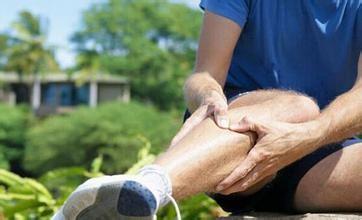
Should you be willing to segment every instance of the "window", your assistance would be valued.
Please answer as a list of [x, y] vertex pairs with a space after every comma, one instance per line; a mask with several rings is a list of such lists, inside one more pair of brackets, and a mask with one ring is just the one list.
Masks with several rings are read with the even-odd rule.
[[42, 105], [55, 106], [65, 106], [63, 107], [70, 106], [83, 105], [87, 105], [89, 101], [89, 85], [87, 84], [78, 87], [73, 84], [75, 83], [48, 83], [42, 85], [42, 90], [41, 94], [42, 98]]

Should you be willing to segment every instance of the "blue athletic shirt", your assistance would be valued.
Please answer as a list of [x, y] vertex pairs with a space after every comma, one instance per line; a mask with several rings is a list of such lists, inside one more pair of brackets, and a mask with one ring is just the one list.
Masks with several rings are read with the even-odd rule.
[[270, 88], [289, 89], [301, 92], [315, 98], [322, 109], [339, 95], [347, 91], [353, 86], [357, 76], [358, 60], [362, 46], [362, 0], [201, 0], [200, 7], [203, 9], [231, 20], [244, 29], [234, 51], [225, 86], [237, 87], [241, 91], [247, 91]]

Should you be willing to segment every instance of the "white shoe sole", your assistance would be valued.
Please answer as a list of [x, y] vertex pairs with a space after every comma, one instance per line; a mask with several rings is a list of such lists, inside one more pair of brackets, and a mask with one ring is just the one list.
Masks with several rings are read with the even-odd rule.
[[119, 175], [117, 176], [108, 176], [92, 179], [79, 186], [75, 192], [73, 192], [59, 212], [51, 219], [54, 220], [119, 220], [145, 220], [156, 219], [155, 214], [157, 210], [157, 201], [151, 190], [146, 187], [139, 181], [125, 176]]

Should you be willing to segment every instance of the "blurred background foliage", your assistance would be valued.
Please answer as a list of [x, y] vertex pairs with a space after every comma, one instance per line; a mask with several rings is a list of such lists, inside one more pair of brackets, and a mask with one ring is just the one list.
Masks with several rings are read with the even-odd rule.
[[[5, 216], [9, 219], [48, 219], [74, 189], [88, 178], [106, 174], [131, 173], [144, 165], [152, 162], [157, 155], [164, 150], [181, 124], [182, 113], [184, 109], [182, 86], [185, 79], [192, 71], [201, 21], [200, 11], [174, 1], [164, 0], [107, 0], [93, 4], [83, 12], [81, 25], [71, 38], [69, 43], [76, 51], [76, 64], [68, 69], [61, 69], [54, 56], [57, 46], [47, 44], [49, 21], [44, 17], [25, 11], [20, 12], [16, 20], [11, 24], [12, 30], [8, 32], [0, 32], [0, 71], [15, 72], [21, 76], [27, 74], [46, 74], [58, 71], [77, 72], [84, 74], [94, 74], [101, 72], [124, 76], [130, 79], [132, 99], [131, 103], [108, 103], [95, 108], [82, 107], [70, 113], [43, 118], [35, 118], [29, 106], [20, 106], [12, 107], [0, 104], [0, 219]], [[184, 219], [213, 219], [222, 213], [215, 203], [203, 194], [181, 202], [181, 209]], [[165, 207], [159, 214], [159, 219], [174, 219], [175, 213], [171, 207]]]
[[137, 153], [144, 144], [141, 136], [151, 141], [152, 147], [152, 152], [157, 154], [164, 150], [172, 136], [176, 133], [178, 125], [177, 121], [168, 113], [159, 111], [153, 107], [149, 106], [145, 106], [139, 103], [134, 102], [130, 103], [118, 103], [108, 104], [92, 109], [84, 107], [80, 108], [68, 115], [57, 117], [52, 117], [45, 120], [30, 128], [27, 136], [26, 147], [24, 158], [24, 168], [34, 174], [38, 175], [52, 169], [67, 166], [77, 166], [82, 165], [89, 166], [90, 162], [99, 154], [104, 155], [104, 161], [103, 171], [109, 174], [126, 171], [137, 159]]
[[25, 143], [25, 138], [28, 127], [33, 118], [29, 111], [25, 106], [17, 107], [13, 107], [5, 105], [0, 105], [0, 168], [5, 168], [10, 169], [16, 172], [22, 172], [22, 160], [24, 155]]
[[183, 97], [181, 88], [185, 78], [192, 70], [201, 20], [200, 12], [183, 4], [178, 4], [165, 0], [150, 1], [146, 0], [109, 0], [108, 2], [94, 5], [83, 13], [83, 24], [80, 30], [75, 33], [71, 39], [78, 52], [78, 61], [76, 69], [90, 72], [100, 70], [129, 77], [131, 81], [131, 91], [133, 98], [144, 101], [150, 101], [162, 109], [183, 108]]

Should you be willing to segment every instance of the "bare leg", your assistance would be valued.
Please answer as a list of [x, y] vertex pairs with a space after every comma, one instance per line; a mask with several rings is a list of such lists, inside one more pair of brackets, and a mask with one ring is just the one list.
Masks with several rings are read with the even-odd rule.
[[[158, 159], [155, 163], [164, 167], [170, 175], [173, 189], [173, 196], [177, 199], [181, 199], [202, 192], [210, 192], [214, 191], [214, 187], [234, 169], [245, 157], [255, 141], [255, 137], [253, 133], [248, 133], [242, 134], [223, 129], [218, 128], [212, 119], [206, 119], [181, 140]], [[269, 118], [282, 121], [291, 122], [298, 122], [310, 120], [314, 118], [319, 114], [319, 110], [313, 101], [306, 97], [298, 94], [273, 90], [275, 91], [260, 91], [251, 93], [235, 100], [230, 105], [229, 115], [232, 121], [238, 121], [247, 115], [254, 118]], [[271, 98], [265, 99], [263, 92]]]
[[[120, 218], [135, 219], [139, 217], [148, 218], [154, 215], [157, 210], [157, 206], [166, 204], [171, 184], [174, 199], [181, 199], [202, 192], [213, 192], [215, 186], [233, 170], [245, 157], [255, 141], [255, 134], [251, 133], [241, 134], [217, 127], [212, 119], [206, 119], [185, 136], [162, 156], [158, 158], [155, 164], [163, 167], [165, 170], [152, 166], [145, 167], [136, 177], [124, 175], [107, 176], [90, 179], [75, 190], [61, 209], [56, 214], [54, 219], [71, 219]], [[258, 91], [239, 98], [230, 104], [230, 121], [238, 121], [246, 115], [255, 118], [268, 118], [290, 122], [297, 122], [309, 120], [319, 115], [319, 110], [313, 101], [306, 97], [298, 94], [279, 91]], [[172, 184], [168, 182], [164, 175], [164, 170], [168, 173]], [[268, 180], [263, 180], [261, 185]]]
[[317, 164], [303, 177], [298, 186], [295, 198], [295, 203], [296, 209], [302, 212], [321, 212], [332, 211], [336, 212], [341, 211], [362, 211], [362, 192], [361, 188], [362, 184], [362, 165], [361, 161], [362, 155], [362, 145], [360, 142], [359, 144], [355, 144], [331, 154]]

